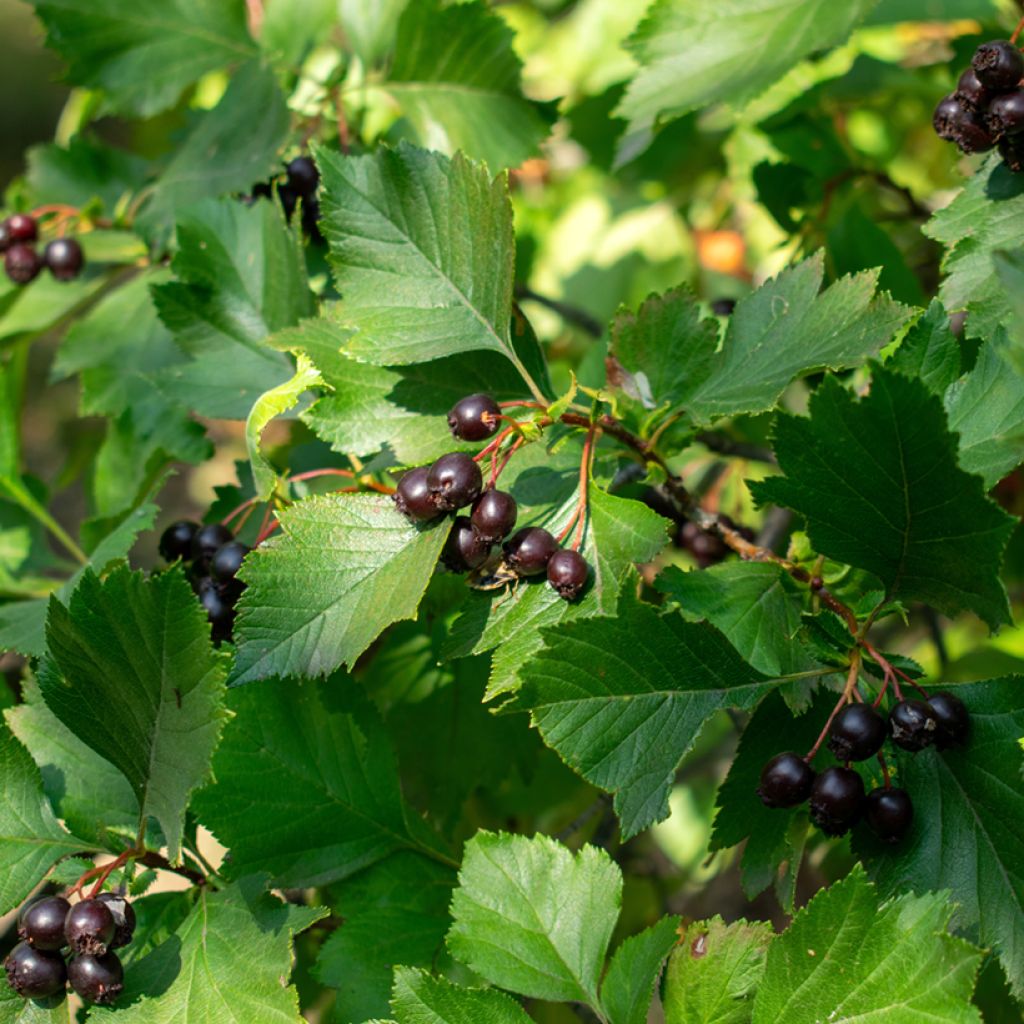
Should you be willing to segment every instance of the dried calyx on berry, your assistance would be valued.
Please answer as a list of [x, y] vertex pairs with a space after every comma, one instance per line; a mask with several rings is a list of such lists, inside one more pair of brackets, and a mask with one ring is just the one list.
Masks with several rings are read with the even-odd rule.
[[114, 1002], [123, 990], [123, 966], [118, 956], [111, 951], [101, 955], [79, 955], [72, 958], [67, 965], [67, 977], [73, 989], [84, 1001], [101, 1005], [108, 1005]]
[[929, 704], [919, 700], [902, 700], [891, 709], [889, 716], [889, 730], [894, 743], [901, 748], [913, 752], [918, 752], [935, 741], [938, 727], [938, 720], [935, 712]]
[[444, 512], [454, 511], [472, 503], [480, 495], [482, 487], [482, 475], [479, 466], [469, 455], [459, 452], [453, 452], [442, 456], [432, 464], [427, 473], [426, 481], [433, 502], [437, 510]]
[[575, 600], [582, 593], [589, 576], [589, 567], [586, 561], [578, 551], [567, 549], [559, 549], [552, 554], [547, 564], [547, 576], [549, 583], [562, 599], [569, 601]]
[[74, 953], [96, 956], [104, 954], [114, 939], [116, 931], [116, 924], [110, 907], [98, 899], [86, 899], [73, 906], [68, 912], [65, 922], [65, 936], [68, 944]]
[[43, 999], [64, 992], [67, 981], [67, 969], [63, 957], [58, 953], [36, 949], [27, 942], [21, 942], [14, 947], [4, 963], [8, 983], [15, 993], [25, 999]]
[[1014, 44], [1005, 40], [996, 40], [979, 45], [972, 58], [972, 67], [982, 85], [993, 92], [1004, 92], [1016, 87], [1024, 76], [1024, 57]]
[[498, 429], [501, 410], [495, 399], [488, 395], [478, 393], [466, 397], [457, 402], [448, 413], [447, 420], [453, 436], [466, 441], [478, 441], [486, 439], [494, 435]]

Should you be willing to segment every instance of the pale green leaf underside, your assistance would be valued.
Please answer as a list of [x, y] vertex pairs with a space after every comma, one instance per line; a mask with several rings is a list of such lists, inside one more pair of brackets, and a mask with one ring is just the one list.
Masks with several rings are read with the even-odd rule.
[[442, 977], [433, 976], [423, 971], [399, 966], [395, 971], [392, 999], [392, 1010], [398, 1024], [529, 1024], [532, 1018], [509, 996], [496, 990], [459, 987]]

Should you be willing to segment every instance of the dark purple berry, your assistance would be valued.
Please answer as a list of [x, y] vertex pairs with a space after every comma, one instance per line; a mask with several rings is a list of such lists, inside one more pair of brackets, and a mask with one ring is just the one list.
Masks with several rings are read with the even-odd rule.
[[59, 238], [51, 241], [45, 247], [43, 255], [43, 261], [56, 279], [62, 281], [70, 281], [78, 276], [84, 264], [84, 256], [81, 246], [77, 240], [69, 238]]
[[519, 530], [508, 539], [503, 546], [504, 557], [508, 566], [519, 576], [530, 576], [545, 572], [552, 556], [558, 549], [557, 541], [547, 530], [537, 527], [528, 527]]
[[427, 480], [428, 467], [417, 467], [405, 473], [399, 481], [393, 499], [399, 512], [411, 520], [428, 520], [436, 517], [439, 512], [431, 496]]
[[952, 746], [963, 745], [967, 740], [970, 729], [970, 717], [967, 708], [959, 698], [949, 692], [940, 692], [929, 697], [928, 702], [936, 718], [937, 724], [935, 743], [938, 749], [944, 750]]
[[233, 534], [227, 527], [219, 523], [212, 523], [199, 526], [193, 538], [191, 548], [191, 554], [192, 558], [203, 573], [207, 570], [216, 552], [224, 545], [233, 540]]
[[303, 197], [310, 197], [316, 190], [319, 183], [319, 173], [313, 160], [307, 156], [301, 156], [294, 159], [287, 165], [286, 170], [288, 183], [297, 194]]
[[888, 732], [885, 720], [871, 706], [860, 703], [848, 704], [838, 712], [831, 725], [828, 743], [829, 748], [839, 761], [861, 761], [873, 756], [882, 748]]
[[6, 220], [0, 221], [0, 254], [6, 251], [12, 243], [10, 229]]
[[98, 956], [106, 952], [115, 935], [116, 928], [114, 918], [110, 909], [103, 902], [93, 899], [86, 899], [71, 907], [65, 920], [65, 935], [68, 944], [74, 953]]
[[293, 214], [298, 203], [299, 195], [291, 185], [285, 183], [278, 186], [278, 197], [285, 215], [286, 220], [290, 221]]
[[491, 544], [478, 535], [468, 516], [457, 516], [454, 522], [441, 556], [442, 563], [451, 571], [457, 573], [464, 573], [477, 568], [485, 562], [490, 553]]
[[994, 92], [1006, 92], [1016, 87], [1024, 74], [1024, 58], [1013, 44], [1005, 40], [997, 40], [979, 45], [972, 59], [972, 66], [983, 86]]
[[895, 745], [912, 752], [918, 752], [935, 741], [938, 725], [936, 714], [928, 703], [920, 700], [902, 700], [893, 707], [889, 715], [889, 730]]
[[770, 808], [788, 808], [797, 806], [808, 799], [817, 774], [804, 758], [792, 752], [786, 752], [775, 756], [763, 768], [757, 793], [765, 805]]
[[913, 821], [913, 807], [909, 794], [903, 789], [894, 787], [888, 788], [880, 787], [871, 791], [865, 799], [864, 816], [871, 830], [884, 842], [894, 844], [898, 842], [905, 836]]
[[79, 955], [70, 960], [67, 967], [68, 980], [76, 993], [86, 1002], [103, 1005], [108, 1005], [114, 1002], [123, 990], [123, 967], [116, 953], [109, 952], [104, 955]]
[[568, 601], [575, 600], [585, 587], [589, 574], [589, 567], [586, 561], [577, 551], [568, 549], [559, 549], [552, 554], [547, 565], [547, 575], [549, 583], [559, 596]]
[[952, 97], [964, 110], [976, 113], [981, 113], [986, 109], [993, 95], [981, 82], [973, 68], [968, 68], [961, 75], [955, 92]]
[[993, 138], [1000, 139], [1004, 137], [1017, 135], [1024, 131], [1024, 90], [1015, 91], [998, 96], [990, 104], [984, 119], [987, 130]]
[[482, 476], [480, 468], [468, 454], [456, 452], [441, 456], [429, 469], [427, 475], [427, 482], [434, 503], [437, 509], [443, 512], [453, 511], [470, 504], [480, 495], [482, 486]]
[[5, 222], [12, 243], [30, 243], [36, 241], [38, 237], [38, 224], [34, 218], [26, 214], [12, 214]]
[[498, 429], [501, 410], [498, 404], [491, 396], [484, 394], [473, 394], [462, 399], [454, 405], [448, 414], [447, 420], [453, 436], [466, 441], [479, 441], [493, 436]]
[[250, 550], [249, 546], [236, 540], [232, 540], [217, 549], [211, 561], [210, 566], [212, 576], [220, 582], [227, 582], [234, 579], [241, 566], [244, 559]]
[[953, 140], [961, 151], [967, 154], [983, 153], [993, 149], [995, 141], [986, 127], [980, 115], [965, 112], [958, 126], [957, 133]]
[[169, 525], [162, 535], [159, 544], [159, 552], [162, 558], [169, 562], [179, 559], [186, 561], [190, 560], [192, 556], [192, 544], [200, 525], [190, 520], [181, 520]]
[[65, 931], [65, 921], [71, 906], [68, 900], [60, 896], [53, 896], [44, 898], [26, 906], [20, 914], [18, 926], [18, 936], [38, 950], [54, 952], [60, 950], [66, 944]]
[[810, 797], [810, 818], [826, 835], [839, 836], [850, 830], [861, 815], [865, 797], [863, 781], [857, 771], [839, 766], [831, 766], [817, 776], [812, 787]]
[[938, 136], [947, 141], [955, 141], [958, 136], [960, 126], [968, 113], [954, 95], [948, 95], [939, 102], [933, 114], [933, 128]]
[[110, 949], [116, 949], [127, 945], [131, 942], [137, 923], [135, 910], [125, 896], [112, 892], [106, 892], [101, 894], [96, 898], [107, 905], [113, 915], [115, 923], [115, 935], [110, 945]]
[[514, 527], [517, 519], [517, 504], [511, 494], [491, 488], [483, 492], [473, 505], [471, 515], [471, 520], [480, 537], [489, 543], [497, 543], [509, 534]]
[[234, 605], [229, 596], [216, 581], [209, 577], [204, 577], [199, 580], [197, 585], [200, 601], [207, 614], [209, 622], [215, 626], [222, 626], [230, 624], [234, 616]]
[[37, 277], [41, 270], [43, 265], [42, 261], [34, 247], [29, 244], [18, 243], [10, 246], [4, 254], [4, 265], [7, 275], [12, 282], [22, 285], [28, 284]]
[[720, 298], [711, 301], [710, 306], [712, 312], [717, 316], [726, 317], [731, 315], [734, 311], [737, 304], [737, 300], [730, 298]]
[[6, 959], [4, 965], [10, 987], [21, 997], [27, 999], [42, 999], [64, 991], [67, 979], [67, 972], [64, 960], [59, 954], [35, 949], [26, 942], [21, 942], [14, 947]]
[[1019, 173], [1024, 171], [1024, 134], [1015, 136], [1009, 136], [999, 141], [998, 146], [999, 152], [1006, 167], [1013, 173]]
[[302, 212], [302, 228], [312, 241], [318, 244], [323, 244], [325, 239], [319, 227], [320, 215], [320, 205], [318, 200], [313, 196], [304, 198]]

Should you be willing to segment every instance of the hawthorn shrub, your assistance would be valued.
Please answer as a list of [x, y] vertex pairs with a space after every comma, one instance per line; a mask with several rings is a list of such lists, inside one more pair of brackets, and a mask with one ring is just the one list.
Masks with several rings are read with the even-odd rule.
[[0, 1022], [283, 1022], [707, 1024], [1019, 1020], [1024, 989], [1024, 635], [1013, 627], [1024, 596], [1024, 290], [1023, 61], [1009, 4], [991, 0], [718, 0], [536, 0], [490, 5], [481, 0], [31, 0], [72, 88], [53, 142], [31, 148], [4, 198], [0, 295], [0, 646], [4, 651], [0, 881], [6, 974]]

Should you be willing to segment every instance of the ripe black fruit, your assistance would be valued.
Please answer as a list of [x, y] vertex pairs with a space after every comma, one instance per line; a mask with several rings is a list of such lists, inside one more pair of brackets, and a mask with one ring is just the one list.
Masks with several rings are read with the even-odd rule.
[[473, 526], [469, 517], [460, 516], [455, 519], [441, 556], [441, 561], [451, 572], [464, 573], [477, 568], [485, 562], [490, 552], [490, 543], [481, 538]]
[[968, 68], [961, 74], [957, 88], [952, 98], [965, 110], [977, 113], [985, 110], [994, 94], [982, 84], [973, 68]]
[[6, 273], [10, 280], [17, 284], [24, 285], [30, 283], [39, 273], [42, 268], [42, 261], [35, 249], [31, 245], [18, 243], [10, 246], [4, 254], [4, 265]]
[[508, 535], [514, 527], [517, 519], [517, 503], [511, 495], [500, 490], [488, 489], [482, 493], [472, 506], [471, 521], [481, 538], [489, 543], [496, 543]]
[[215, 626], [223, 626], [228, 625], [232, 622], [234, 615], [233, 603], [220, 585], [210, 577], [203, 577], [198, 582], [197, 587], [201, 604], [206, 611], [209, 622]]
[[44, 898], [26, 906], [20, 915], [18, 927], [18, 936], [37, 949], [52, 952], [60, 950], [66, 944], [65, 931], [65, 921], [71, 906], [68, 900], [60, 896], [53, 896]]
[[1003, 92], [1014, 88], [1024, 75], [1024, 58], [1012, 43], [1005, 40], [997, 40], [979, 45], [972, 59], [972, 66], [982, 84], [994, 92]]
[[109, 952], [104, 955], [79, 955], [70, 960], [67, 967], [67, 975], [73, 989], [85, 1001], [96, 1004], [105, 1005], [113, 1003], [123, 990], [123, 967], [116, 953]]
[[482, 476], [480, 468], [468, 454], [456, 452], [441, 456], [429, 469], [427, 475], [427, 483], [434, 503], [437, 509], [443, 512], [453, 511], [471, 503], [479, 496], [482, 486]]
[[38, 236], [38, 224], [34, 218], [26, 214], [12, 214], [5, 222], [12, 243], [25, 242], [35, 242]]
[[548, 563], [558, 547], [556, 540], [547, 530], [537, 527], [528, 527], [519, 530], [508, 539], [503, 546], [503, 553], [507, 564], [518, 576], [527, 576], [536, 575], [546, 571]]
[[909, 795], [904, 789], [883, 787], [872, 790], [865, 799], [864, 814], [867, 823], [872, 830], [882, 841], [893, 844], [898, 842], [905, 836], [913, 821], [913, 806]]
[[93, 899], [86, 899], [70, 908], [65, 921], [65, 936], [68, 944], [74, 953], [98, 956], [106, 952], [115, 935], [116, 925], [111, 909], [103, 902]]
[[766, 807], [773, 808], [787, 808], [796, 806], [808, 799], [817, 774], [806, 760], [793, 752], [786, 752], [775, 756], [763, 768], [757, 793]]
[[733, 313], [737, 304], [737, 300], [730, 298], [720, 298], [711, 301], [710, 306], [711, 310], [715, 315], [724, 317], [729, 316]]
[[1011, 172], [1018, 173], [1024, 171], [1024, 135], [1006, 136], [998, 142], [998, 149], [1004, 163]]
[[498, 429], [501, 412], [499, 405], [491, 396], [484, 394], [473, 394], [462, 399], [454, 405], [448, 414], [447, 421], [454, 437], [469, 441], [480, 441], [494, 435]]
[[831, 766], [817, 776], [812, 787], [810, 798], [810, 817], [826, 835], [837, 836], [849, 831], [861, 815], [865, 798], [864, 786], [860, 775], [854, 770], [838, 766]]
[[162, 535], [159, 544], [159, 552], [162, 558], [169, 562], [177, 559], [190, 560], [192, 556], [192, 544], [200, 524], [186, 520], [181, 520], [169, 525]]
[[301, 156], [292, 160], [286, 167], [288, 183], [299, 196], [306, 197], [311, 196], [316, 190], [319, 183], [319, 174], [315, 164], [309, 156]]
[[576, 551], [568, 549], [559, 549], [552, 554], [547, 565], [547, 576], [550, 584], [560, 597], [568, 601], [575, 600], [583, 590], [589, 575], [589, 568], [585, 559]]
[[970, 732], [970, 717], [967, 708], [959, 698], [949, 692], [940, 692], [929, 697], [928, 702], [936, 718], [937, 724], [935, 735], [935, 745], [941, 750], [965, 743]]
[[222, 546], [233, 540], [233, 535], [229, 529], [220, 523], [211, 523], [199, 527], [192, 540], [191, 551], [192, 558], [203, 572], [210, 564], [213, 557]]
[[985, 116], [985, 126], [992, 137], [998, 139], [1019, 134], [1024, 130], [1024, 91], [1016, 90], [999, 96], [992, 100]]
[[967, 154], [981, 153], [986, 152], [994, 147], [995, 141], [988, 130], [980, 115], [968, 112], [964, 112], [963, 118], [959, 124], [956, 136], [953, 140], [961, 151]]
[[249, 546], [236, 540], [232, 540], [218, 548], [210, 562], [212, 576], [221, 582], [228, 582], [234, 579], [244, 559], [250, 550]]
[[80, 243], [74, 239], [66, 238], [59, 238], [53, 240], [46, 245], [43, 255], [43, 261], [56, 279], [62, 281], [71, 280], [78, 276], [84, 264], [84, 256]]
[[0, 222], [0, 253], [5, 252], [12, 243], [10, 229], [6, 220]]
[[134, 909], [126, 897], [112, 892], [106, 892], [100, 894], [96, 899], [105, 904], [112, 913], [115, 923], [115, 935], [110, 945], [110, 949], [115, 949], [125, 946], [130, 943], [135, 931], [137, 921]]
[[838, 712], [831, 725], [828, 745], [838, 761], [860, 761], [871, 757], [879, 751], [885, 742], [888, 730], [884, 719], [871, 706], [857, 703], [847, 705]]
[[15, 946], [6, 959], [4, 965], [9, 985], [20, 996], [27, 999], [42, 999], [64, 991], [67, 979], [67, 972], [64, 960], [59, 954], [35, 949], [25, 941]]
[[889, 713], [889, 730], [895, 744], [911, 752], [920, 751], [935, 741], [938, 724], [936, 714], [929, 704], [919, 700], [905, 700], [896, 704]]
[[933, 116], [933, 128], [938, 136], [947, 141], [955, 141], [958, 136], [961, 123], [965, 120], [967, 112], [955, 96], [950, 95], [943, 98], [936, 107]]
[[405, 473], [399, 481], [393, 499], [399, 512], [412, 520], [428, 520], [436, 517], [439, 512], [431, 496], [427, 479], [429, 467], [417, 467]]

